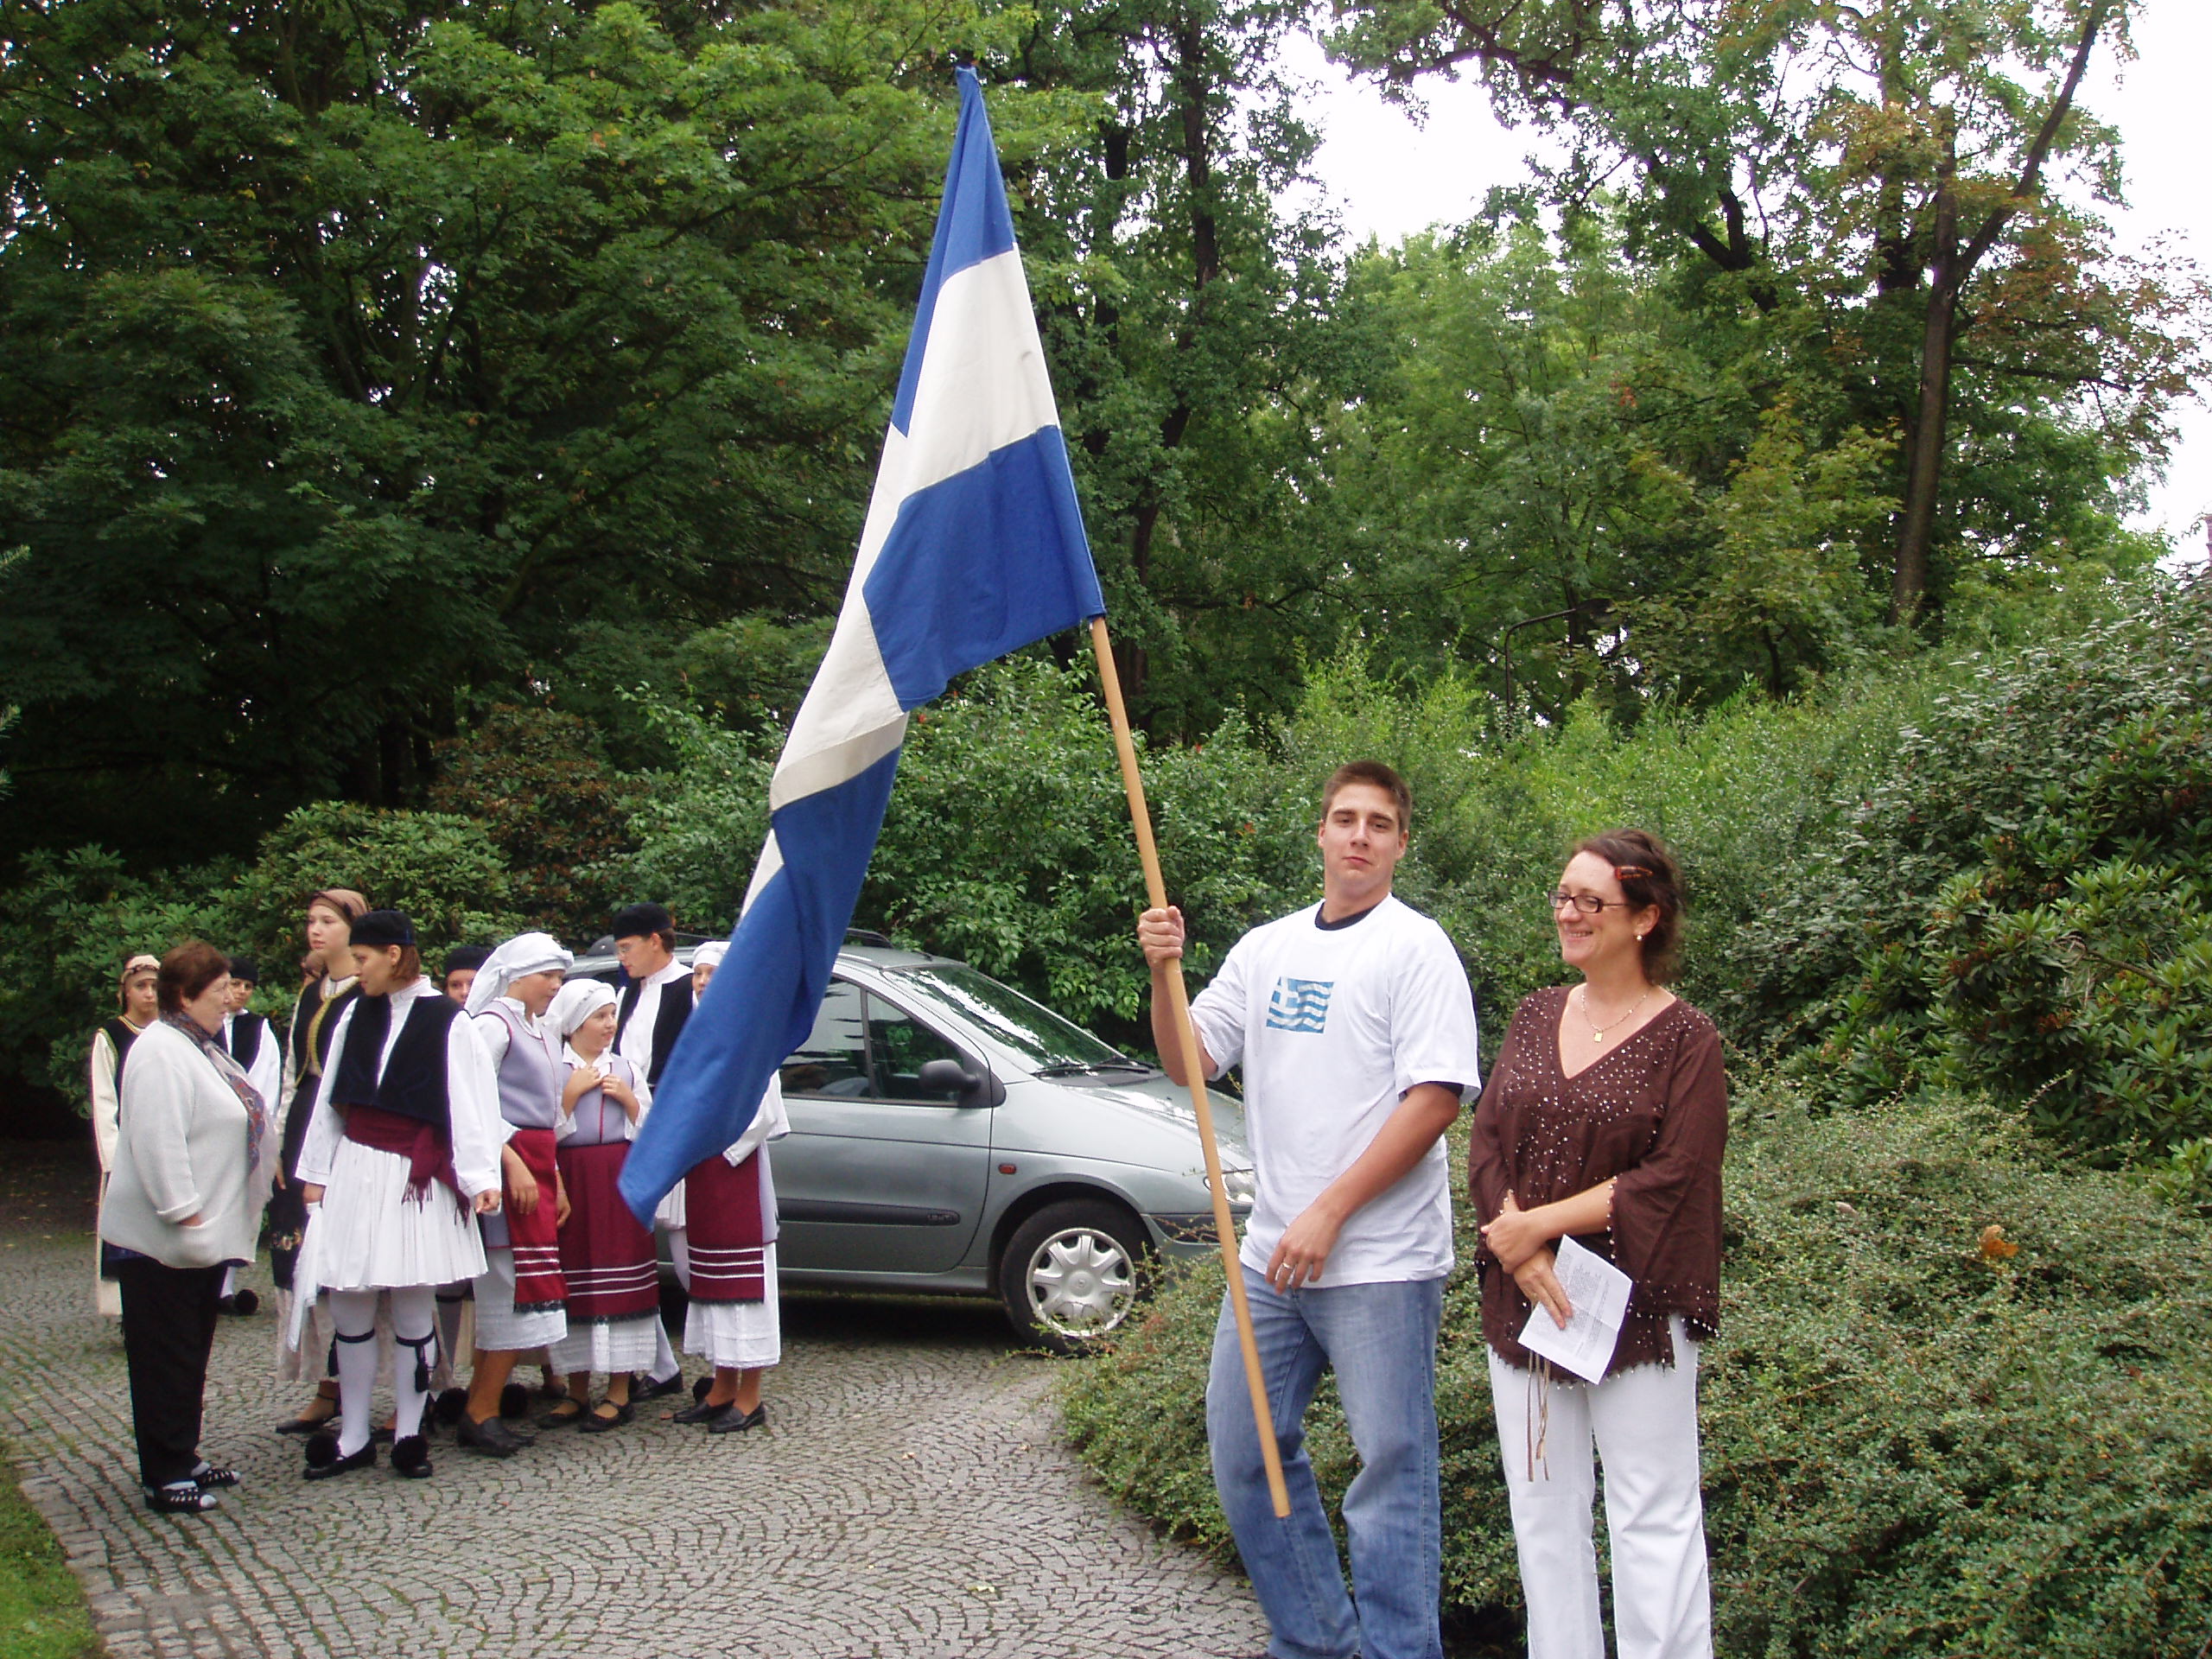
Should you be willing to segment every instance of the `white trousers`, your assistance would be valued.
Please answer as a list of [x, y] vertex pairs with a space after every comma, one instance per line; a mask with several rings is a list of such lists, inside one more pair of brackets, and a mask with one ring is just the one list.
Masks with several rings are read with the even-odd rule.
[[[1696, 1409], [1697, 1348], [1678, 1317], [1671, 1323], [1677, 1363], [1639, 1366], [1595, 1384], [1560, 1384], [1489, 1356], [1493, 1402], [1526, 1601], [1529, 1659], [1605, 1659], [1592, 1533], [1593, 1446], [1602, 1462], [1619, 1659], [1710, 1659], [1713, 1650], [1710, 1592], [1702, 1514]], [[1541, 1434], [1544, 1454], [1530, 1462]]]

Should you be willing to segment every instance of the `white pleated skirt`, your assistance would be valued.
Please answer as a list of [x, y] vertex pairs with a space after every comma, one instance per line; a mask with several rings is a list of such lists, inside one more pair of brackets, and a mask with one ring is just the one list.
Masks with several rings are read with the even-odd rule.
[[475, 1347], [481, 1351], [524, 1352], [558, 1344], [567, 1334], [565, 1312], [560, 1306], [519, 1313], [515, 1307], [516, 1278], [512, 1250], [493, 1248], [486, 1250], [486, 1268], [474, 1282]]
[[780, 1362], [780, 1348], [777, 1248], [772, 1243], [764, 1247], [765, 1287], [763, 1300], [758, 1303], [689, 1302], [683, 1344], [686, 1352], [702, 1356], [718, 1369], [753, 1370], [772, 1367]]
[[551, 1351], [552, 1365], [562, 1374], [643, 1372], [650, 1370], [657, 1353], [658, 1316], [650, 1314], [623, 1321], [571, 1323], [568, 1334]]
[[317, 1290], [394, 1288], [443, 1285], [483, 1274], [486, 1261], [475, 1218], [454, 1190], [434, 1179], [420, 1204], [408, 1198], [409, 1159], [347, 1139], [340, 1142], [321, 1204], [309, 1217], [296, 1272], [296, 1285]]

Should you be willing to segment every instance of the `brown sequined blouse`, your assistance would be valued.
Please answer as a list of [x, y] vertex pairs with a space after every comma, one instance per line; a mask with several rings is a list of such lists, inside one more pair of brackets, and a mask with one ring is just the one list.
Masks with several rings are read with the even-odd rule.
[[[1669, 1315], [1681, 1314], [1692, 1335], [1702, 1340], [1718, 1330], [1722, 1173], [1727, 1118], [1721, 1041], [1709, 1017], [1678, 1000], [1571, 1079], [1562, 1075], [1558, 1036], [1569, 988], [1535, 992], [1521, 1002], [1476, 1109], [1471, 1141], [1470, 1187], [1478, 1219], [1485, 1224], [1499, 1213], [1509, 1190], [1523, 1210], [1567, 1198], [1614, 1178], [1610, 1229], [1575, 1241], [1619, 1266], [1633, 1281], [1629, 1308], [1607, 1376], [1643, 1364], [1674, 1363]], [[1526, 1370], [1533, 1358], [1516, 1341], [1532, 1304], [1484, 1249], [1479, 1252], [1484, 1339], [1503, 1360]]]

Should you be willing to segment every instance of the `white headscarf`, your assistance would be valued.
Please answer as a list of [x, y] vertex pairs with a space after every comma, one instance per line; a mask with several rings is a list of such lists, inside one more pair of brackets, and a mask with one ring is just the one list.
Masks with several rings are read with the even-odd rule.
[[549, 934], [531, 931], [512, 938], [499, 945], [478, 969], [465, 1006], [469, 1015], [481, 1014], [495, 999], [505, 995], [517, 978], [556, 968], [565, 971], [573, 966], [574, 956]]
[[617, 999], [613, 988], [601, 981], [588, 978], [569, 981], [563, 986], [549, 1008], [547, 1018], [556, 1033], [564, 1040], [599, 1008], [614, 1004]]
[[715, 940], [703, 943], [696, 947], [690, 965], [694, 970], [702, 964], [718, 967], [728, 950], [728, 940]]

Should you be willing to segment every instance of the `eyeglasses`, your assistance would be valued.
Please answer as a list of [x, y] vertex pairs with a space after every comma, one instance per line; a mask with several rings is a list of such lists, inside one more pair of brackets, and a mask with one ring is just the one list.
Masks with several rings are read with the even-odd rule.
[[1608, 907], [1635, 908], [1630, 900], [1608, 900], [1592, 895], [1570, 893], [1564, 890], [1558, 890], [1550, 895], [1550, 906], [1554, 913], [1568, 905], [1585, 914], [1598, 914]]

